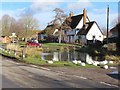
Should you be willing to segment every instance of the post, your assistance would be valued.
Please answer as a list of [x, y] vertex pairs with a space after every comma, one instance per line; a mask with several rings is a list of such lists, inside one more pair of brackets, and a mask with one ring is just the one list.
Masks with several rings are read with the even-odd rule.
[[24, 51], [22, 49], [22, 59], [26, 58], [25, 57]]
[[16, 50], [14, 50], [14, 56], [16, 56]]
[[8, 53], [10, 54], [10, 49], [8, 49]]
[[108, 4], [107, 11], [107, 45], [108, 43], [108, 37], [109, 25], [109, 6]]
[[61, 25], [60, 27], [60, 32], [59, 36], [60, 34], [59, 39], [59, 43], [61, 43], [61, 39], [62, 37], [61, 32], [62, 34]]

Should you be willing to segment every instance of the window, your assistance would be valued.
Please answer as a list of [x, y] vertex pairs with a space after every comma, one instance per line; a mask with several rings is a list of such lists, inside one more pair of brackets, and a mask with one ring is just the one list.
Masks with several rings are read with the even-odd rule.
[[93, 35], [93, 39], [95, 39], [95, 35]]

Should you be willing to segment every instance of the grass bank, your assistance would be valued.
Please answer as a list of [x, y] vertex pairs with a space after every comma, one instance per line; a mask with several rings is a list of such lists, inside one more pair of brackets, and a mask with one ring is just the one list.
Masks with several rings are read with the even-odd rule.
[[[22, 59], [21, 57], [15, 56], [14, 57], [14, 53], [10, 53], [10, 55], [8, 52], [0, 50], [0, 54], [2, 54], [4, 56], [11, 58], [17, 59], [18, 62], [24, 62], [24, 63], [36, 65], [41, 66], [45, 66], [58, 67], [64, 67], [65, 66], [78, 68], [76, 67], [80, 68], [78, 67], [84, 68], [82, 67], [84, 66], [81, 66], [77, 64], [78, 65], [71, 63], [73, 62], [67, 61], [57, 61], [52, 64], [50, 64], [49, 65], [48, 60], [41, 60], [40, 57], [35, 57], [27, 56], [26, 58]], [[83, 67], [86, 68], [98, 68], [98, 66], [95, 66], [86, 64], [86, 66]]]

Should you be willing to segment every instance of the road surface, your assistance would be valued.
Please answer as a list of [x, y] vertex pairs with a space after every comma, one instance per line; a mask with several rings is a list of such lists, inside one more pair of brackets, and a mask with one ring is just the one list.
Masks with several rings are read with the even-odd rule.
[[75, 77], [71, 75], [63, 74], [64, 73], [55, 72], [45, 69], [36, 68], [26, 64], [22, 63], [18, 63], [13, 61], [13, 60], [6, 58], [2, 57], [4, 58], [0, 59], [0, 63], [2, 63], [2, 65], [0, 65], [0, 68], [2, 68], [2, 73], [0, 73], [0, 77], [2, 77], [2, 88], [116, 88], [113, 86], [111, 86], [96, 82], [93, 82], [95, 81], [84, 79], [86, 78]]

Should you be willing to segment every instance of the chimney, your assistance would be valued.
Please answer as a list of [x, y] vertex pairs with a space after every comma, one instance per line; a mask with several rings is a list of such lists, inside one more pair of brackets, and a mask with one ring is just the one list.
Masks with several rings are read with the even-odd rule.
[[69, 15], [70, 17], [74, 16], [74, 13], [72, 12], [71, 11]]
[[84, 7], [83, 14], [83, 24], [85, 27], [86, 21], [86, 20], [87, 14], [86, 16], [87, 12], [85, 8]]

